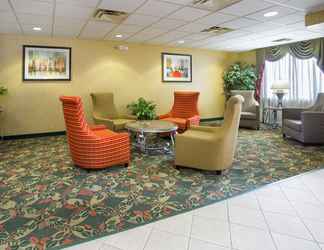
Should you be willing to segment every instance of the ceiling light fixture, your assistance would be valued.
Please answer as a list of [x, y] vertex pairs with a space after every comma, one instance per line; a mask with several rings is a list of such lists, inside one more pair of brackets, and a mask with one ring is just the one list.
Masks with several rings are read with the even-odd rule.
[[276, 11], [270, 11], [272, 12], [268, 12], [264, 14], [264, 17], [273, 17], [278, 15], [280, 13]]
[[124, 36], [121, 34], [116, 34], [115, 37], [118, 38], [122, 38]]
[[186, 42], [184, 40], [180, 40], [179, 42], [178, 40], [178, 44], [184, 44]]
[[33, 27], [33, 30], [36, 31], [41, 31], [43, 29], [40, 27]]

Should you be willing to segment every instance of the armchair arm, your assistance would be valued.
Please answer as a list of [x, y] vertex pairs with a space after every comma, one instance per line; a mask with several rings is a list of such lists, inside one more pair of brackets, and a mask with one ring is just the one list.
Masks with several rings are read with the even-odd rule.
[[299, 108], [283, 108], [282, 111], [282, 118], [283, 120], [286, 119], [301, 120], [301, 113], [306, 110], [305, 109]]
[[169, 118], [171, 116], [170, 113], [169, 113], [162, 115], [158, 116], [159, 121], [161, 119]]
[[196, 115], [192, 117], [187, 119], [187, 128], [189, 128], [193, 125], [194, 125], [198, 126], [200, 123], [200, 116]]
[[95, 131], [107, 129], [108, 128], [104, 125], [92, 125], [90, 126], [89, 126], [92, 131]]
[[120, 115], [120, 118], [125, 119], [133, 120], [137, 120], [137, 117], [135, 115], [123, 114], [125, 115]]
[[306, 111], [301, 113], [301, 117], [303, 129], [303, 133], [304, 141], [310, 143], [323, 143], [324, 141], [324, 132], [323, 134], [324, 128], [324, 112], [312, 111]]
[[114, 123], [112, 119], [99, 117], [98, 116], [94, 116], [93, 118], [95, 122], [95, 123], [99, 124], [103, 124], [108, 128], [111, 130], [114, 130]]

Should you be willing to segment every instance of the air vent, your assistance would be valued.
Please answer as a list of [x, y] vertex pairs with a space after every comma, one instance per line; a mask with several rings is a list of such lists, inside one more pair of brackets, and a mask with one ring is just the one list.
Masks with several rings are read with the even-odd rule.
[[240, 2], [242, 0], [192, 0], [192, 5], [198, 8], [206, 9], [210, 10], [214, 10], [214, 11], [222, 9], [236, 3]]
[[275, 43], [288, 42], [293, 40], [289, 38], [283, 38], [281, 39], [280, 39], [272, 41], [273, 42]]
[[101, 21], [105, 21], [115, 23], [119, 23], [126, 19], [128, 17], [128, 13], [120, 11], [111, 10], [103, 9], [98, 9], [95, 13], [93, 17], [94, 17], [94, 19]]
[[213, 26], [211, 27], [210, 27], [201, 31], [201, 32], [206, 33], [211, 33], [215, 35], [219, 35], [227, 33], [233, 31], [233, 29], [222, 27], [217, 26]]

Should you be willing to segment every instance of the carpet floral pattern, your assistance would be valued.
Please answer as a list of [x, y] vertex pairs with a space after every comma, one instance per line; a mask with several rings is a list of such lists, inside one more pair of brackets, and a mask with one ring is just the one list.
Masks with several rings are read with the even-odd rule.
[[89, 172], [74, 167], [70, 159], [65, 136], [60, 136], [2, 142], [0, 152], [0, 249], [57, 249], [124, 230], [213, 203], [257, 187], [324, 166], [324, 147], [304, 147], [295, 142], [283, 140], [279, 133], [265, 130], [257, 131], [241, 130], [239, 136], [238, 150], [233, 168], [218, 176], [213, 173], [186, 169], [174, 169], [172, 155], [143, 155], [137, 152], [132, 152], [132, 161], [129, 168], [115, 167], [106, 170]]

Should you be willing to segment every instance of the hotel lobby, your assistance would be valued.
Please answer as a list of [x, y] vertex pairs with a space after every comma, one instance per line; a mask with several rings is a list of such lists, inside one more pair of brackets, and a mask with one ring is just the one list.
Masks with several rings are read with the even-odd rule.
[[0, 250], [49, 250], [54, 249], [87, 250], [324, 250], [324, 0], [39, 0], [1, 0], [0, 8]]

